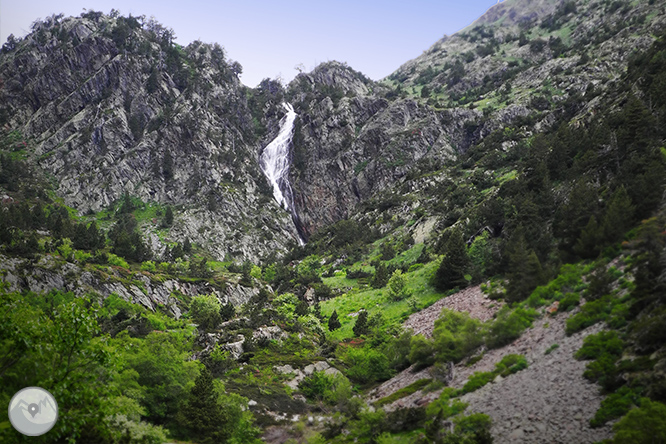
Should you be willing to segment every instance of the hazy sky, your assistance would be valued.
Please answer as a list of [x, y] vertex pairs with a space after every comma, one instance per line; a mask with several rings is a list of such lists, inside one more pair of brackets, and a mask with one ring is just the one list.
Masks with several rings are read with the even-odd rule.
[[171, 0], [150, 1], [110, 0], [91, 1], [87, 0], [0, 0], [0, 42], [4, 43], [9, 35], [24, 36], [35, 19], [44, 18], [54, 13], [79, 16], [85, 8], [108, 13], [113, 7], [123, 14], [154, 16], [159, 22], [175, 31], [177, 43], [185, 45], [197, 39], [210, 43], [217, 42], [225, 48], [228, 58], [239, 61], [243, 67], [242, 82], [253, 87], [264, 78], [281, 77], [286, 83], [297, 74], [294, 66], [301, 64], [309, 71], [319, 63], [331, 60], [346, 62], [353, 68], [373, 79], [378, 80], [392, 73], [402, 64], [422, 53], [445, 34], [451, 34], [467, 26], [494, 4], [497, 0], [415, 0], [411, 1], [343, 0], [325, 2], [298, 0], [237, 0], [233, 1]]

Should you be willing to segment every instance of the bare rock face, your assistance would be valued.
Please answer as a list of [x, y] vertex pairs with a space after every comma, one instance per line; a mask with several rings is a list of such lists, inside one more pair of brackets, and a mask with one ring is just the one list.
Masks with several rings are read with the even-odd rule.
[[312, 74], [300, 74], [289, 85], [287, 94], [299, 116], [294, 137], [292, 180], [296, 207], [305, 233], [309, 235], [321, 227], [349, 216], [356, 204], [369, 198], [376, 192], [389, 188], [397, 181], [401, 180], [420, 159], [428, 158], [438, 162], [453, 155], [455, 151], [450, 141], [461, 139], [462, 122], [445, 123], [447, 115], [413, 99], [392, 97], [386, 85], [373, 82], [343, 64], [332, 62], [318, 66]]
[[80, 297], [92, 292], [97, 293], [105, 298], [112, 294], [116, 294], [126, 301], [139, 304], [150, 310], [156, 311], [158, 305], [166, 307], [178, 319], [181, 315], [180, 302], [177, 295], [193, 297], [206, 294], [214, 294], [220, 301], [229, 302], [235, 306], [247, 303], [252, 296], [258, 293], [258, 289], [244, 287], [240, 285], [230, 284], [223, 289], [212, 285], [208, 282], [185, 282], [175, 279], [168, 279], [164, 281], [153, 281], [147, 274], [132, 275], [131, 283], [126, 277], [122, 276], [111, 266], [107, 267], [107, 272], [94, 274], [83, 270], [76, 265], [68, 262], [58, 262], [48, 255], [36, 264], [31, 264], [29, 260], [21, 259], [13, 259], [0, 255], [3, 272], [0, 276], [0, 281], [9, 284], [8, 291], [18, 291], [29, 290], [35, 292], [48, 292], [52, 290], [70, 291]]
[[0, 55], [0, 126], [19, 131], [35, 143], [31, 158], [57, 180], [57, 193], [82, 214], [102, 210], [127, 193], [144, 201], [178, 206], [181, 210], [171, 233], [172, 241], [187, 238], [203, 246], [221, 260], [227, 255], [242, 260], [285, 249], [286, 244], [297, 237], [289, 216], [272, 200], [270, 189], [256, 161], [262, 144], [255, 133], [245, 91], [238, 78], [239, 65], [226, 59], [222, 47], [194, 42], [184, 49], [173, 44], [168, 30], [153, 22], [141, 23], [136, 19], [91, 13], [79, 18], [52, 17], [35, 25], [31, 34]]

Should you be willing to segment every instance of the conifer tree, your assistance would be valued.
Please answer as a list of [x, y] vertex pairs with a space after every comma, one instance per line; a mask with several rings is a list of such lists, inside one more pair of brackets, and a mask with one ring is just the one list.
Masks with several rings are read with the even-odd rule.
[[168, 206], [165, 213], [164, 222], [164, 226], [170, 227], [173, 223], [174, 215], [173, 217], [173, 212], [171, 206]]
[[441, 291], [445, 291], [457, 287], [463, 287], [467, 285], [466, 274], [470, 265], [467, 249], [460, 230], [456, 229], [451, 233], [446, 246], [446, 252], [435, 275], [434, 285]]
[[367, 323], [368, 314], [366, 310], [361, 310], [358, 315], [356, 322], [353, 328], [353, 332], [355, 336], [359, 336], [367, 334], [369, 329]]
[[195, 380], [195, 384], [191, 390], [187, 401], [180, 413], [180, 421], [186, 430], [202, 444], [209, 443], [225, 442], [228, 437], [228, 433], [225, 429], [229, 419], [224, 410], [217, 400], [218, 395], [214, 385], [212, 375], [208, 369], [203, 367], [199, 375]]
[[514, 234], [515, 239], [509, 249], [509, 283], [507, 287], [506, 297], [507, 301], [514, 302], [526, 299], [536, 287], [544, 282], [544, 275], [542, 267], [538, 257], [534, 251], [527, 249], [525, 240], [519, 228], [518, 233]]
[[576, 243], [574, 250], [577, 255], [585, 259], [595, 259], [599, 254], [601, 245], [603, 241], [603, 234], [600, 230], [596, 217], [592, 215], [589, 220], [587, 225], [582, 231], [580, 237]]
[[235, 307], [229, 302], [228, 302], [220, 307], [220, 314], [222, 321], [227, 321], [233, 319], [235, 315]]
[[631, 199], [623, 186], [614, 192], [602, 222], [602, 230], [606, 243], [613, 243], [619, 241], [630, 228], [633, 224], [633, 217], [635, 209], [632, 205]]
[[183, 251], [184, 253], [189, 255], [192, 251], [192, 245], [188, 237], [186, 237], [184, 242], [183, 243]]
[[334, 311], [331, 315], [328, 321], [328, 327], [329, 331], [333, 331], [341, 327], [341, 324], [339, 320], [338, 315], [336, 310], [334, 310]]
[[379, 262], [375, 268], [375, 274], [374, 274], [371, 282], [371, 286], [376, 289], [385, 287], [388, 282], [390, 277], [386, 266], [383, 262], [379, 261]]

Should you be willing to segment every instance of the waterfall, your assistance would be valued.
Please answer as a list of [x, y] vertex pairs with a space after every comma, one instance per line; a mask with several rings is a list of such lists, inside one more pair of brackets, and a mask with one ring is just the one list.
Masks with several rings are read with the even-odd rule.
[[287, 103], [283, 103], [282, 105], [288, 113], [281, 119], [279, 133], [264, 149], [259, 159], [260, 166], [273, 188], [273, 194], [275, 199], [281, 207], [290, 212], [293, 220], [298, 232], [300, 245], [305, 245], [301, 232], [300, 222], [294, 206], [293, 194], [289, 180], [290, 154], [290, 146], [292, 142], [294, 127], [294, 123], [297, 116], [291, 104]]

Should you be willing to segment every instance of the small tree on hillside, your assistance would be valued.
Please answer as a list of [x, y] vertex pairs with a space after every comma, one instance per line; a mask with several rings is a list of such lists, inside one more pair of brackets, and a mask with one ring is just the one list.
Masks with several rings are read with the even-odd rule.
[[166, 210], [164, 219], [162, 224], [166, 227], [170, 227], [173, 223], [174, 217], [173, 212], [171, 206], [168, 206]]
[[375, 268], [375, 273], [372, 278], [371, 285], [374, 289], [382, 288], [387, 285], [389, 279], [389, 275], [388, 270], [386, 266], [383, 262], [379, 261], [379, 262]]
[[468, 284], [465, 276], [468, 270], [470, 263], [465, 243], [463, 239], [460, 229], [456, 229], [451, 233], [446, 246], [445, 254], [435, 275], [434, 285], [441, 291], [445, 291], [457, 287], [464, 287]]
[[367, 334], [369, 329], [367, 324], [368, 314], [366, 310], [361, 310], [358, 315], [356, 322], [353, 328], [353, 332], [355, 336], [359, 336]]
[[235, 307], [229, 302], [228, 302], [220, 307], [220, 316], [222, 321], [227, 321], [233, 319], [235, 315]]
[[220, 308], [222, 306], [215, 295], [201, 295], [193, 298], [190, 308], [190, 313], [193, 319], [199, 326], [205, 330], [210, 330], [218, 326], [221, 321]]
[[215, 388], [212, 375], [208, 369], [203, 367], [192, 388], [189, 396], [184, 406], [179, 414], [179, 421], [186, 430], [201, 443], [206, 443], [225, 442], [229, 438], [230, 432], [228, 425], [229, 421], [228, 414], [218, 402], [218, 394]]
[[519, 232], [509, 249], [509, 282], [506, 293], [506, 299], [511, 302], [521, 301], [527, 298], [536, 287], [544, 283], [544, 273], [540, 262], [534, 250], [528, 250], [523, 234]]
[[340, 328], [341, 324], [339, 320], [338, 315], [336, 310], [334, 310], [334, 311], [331, 315], [328, 321], [328, 327], [329, 331], [333, 331]]
[[409, 297], [410, 293], [406, 287], [406, 280], [401, 270], [395, 270], [389, 280], [388, 284], [389, 296], [393, 301], [397, 301], [402, 300]]

